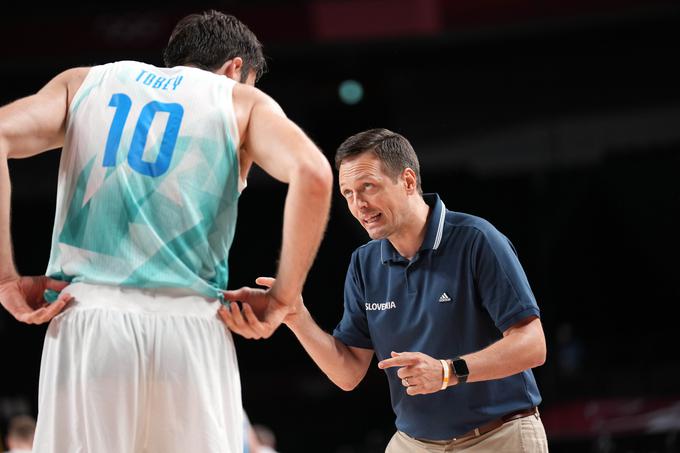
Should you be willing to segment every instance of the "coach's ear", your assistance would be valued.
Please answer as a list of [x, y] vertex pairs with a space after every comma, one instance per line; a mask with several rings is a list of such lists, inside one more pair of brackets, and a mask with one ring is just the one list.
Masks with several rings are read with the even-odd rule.
[[408, 167], [403, 170], [401, 177], [403, 182], [403, 186], [407, 193], [411, 194], [419, 192], [418, 191], [417, 177], [413, 169]]
[[241, 73], [243, 66], [243, 61], [241, 57], [236, 57], [226, 61], [216, 72], [217, 74], [224, 75], [233, 80], [240, 82], [241, 80]]

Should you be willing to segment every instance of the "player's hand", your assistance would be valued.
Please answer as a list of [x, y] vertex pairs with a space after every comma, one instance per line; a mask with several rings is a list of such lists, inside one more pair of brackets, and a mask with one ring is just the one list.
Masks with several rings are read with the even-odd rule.
[[69, 283], [52, 279], [45, 276], [30, 276], [28, 277], [17, 277], [6, 280], [0, 282], [0, 304], [19, 321], [28, 324], [41, 324], [49, 321], [55, 316], [60, 313], [73, 298], [70, 294], [61, 293], [55, 302], [48, 304], [44, 297], [44, 290], [62, 291]]
[[[269, 338], [280, 325], [291, 310], [291, 306], [277, 300], [268, 290], [244, 287], [233, 291], [224, 291], [224, 298], [231, 302], [229, 307], [222, 306], [218, 311], [219, 315], [231, 331], [249, 339], [256, 339]], [[242, 302], [242, 309], [240, 309], [236, 301]]]
[[408, 395], [429, 394], [441, 390], [443, 379], [443, 372], [442, 365], [440, 361], [420, 352], [391, 352], [391, 358], [380, 361], [377, 366], [381, 369], [385, 369], [393, 367], [399, 367], [397, 374]]

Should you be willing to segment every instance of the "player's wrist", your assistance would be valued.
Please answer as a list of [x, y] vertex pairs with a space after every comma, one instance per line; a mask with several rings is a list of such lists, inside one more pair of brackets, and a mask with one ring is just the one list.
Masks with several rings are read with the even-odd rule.
[[283, 286], [277, 284], [280, 279], [277, 278], [273, 286], [269, 290], [269, 296], [274, 299], [275, 299], [276, 303], [290, 307], [294, 306], [296, 301], [299, 296], [299, 292], [286, 291]]
[[284, 319], [283, 323], [294, 332], [298, 330], [303, 328], [305, 324], [311, 320], [311, 315], [304, 304], [301, 304], [300, 307], [296, 307], [294, 312], [290, 314]]

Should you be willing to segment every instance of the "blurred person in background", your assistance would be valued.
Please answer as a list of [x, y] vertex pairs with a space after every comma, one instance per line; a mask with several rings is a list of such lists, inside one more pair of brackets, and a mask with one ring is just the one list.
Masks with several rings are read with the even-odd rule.
[[259, 444], [257, 441], [255, 434], [253, 430], [252, 425], [246, 412], [244, 411], [244, 439], [243, 453], [256, 453], [259, 448]]
[[32, 450], [36, 424], [35, 419], [28, 415], [19, 415], [11, 418], [8, 424], [6, 439], [6, 444], [8, 449], [7, 453], [30, 453]]
[[[339, 187], [352, 215], [360, 222], [372, 240], [354, 251], [345, 281], [344, 314], [332, 336], [318, 327], [300, 297], [296, 309], [283, 320], [319, 367], [337, 385], [347, 391], [354, 389], [364, 377], [375, 353], [380, 369], [386, 370], [397, 429], [387, 447], [387, 453], [436, 452], [547, 452], [547, 439], [537, 408], [542, 400], [531, 368], [544, 364], [547, 349], [537, 303], [511, 241], [485, 219], [447, 209], [437, 194], [422, 194], [418, 157], [405, 137], [385, 129], [371, 129], [348, 138], [336, 151], [335, 163], [339, 173]], [[256, 338], [259, 326], [240, 316], [224, 316], [229, 329], [248, 338]], [[225, 292], [225, 298], [262, 305], [265, 290], [248, 288]], [[270, 287], [276, 280], [262, 277], [255, 282]]]
[[271, 429], [261, 424], [252, 424], [246, 414], [244, 417], [244, 427], [245, 431], [244, 438], [244, 453], [278, 453], [275, 449], [276, 443], [275, 435]]
[[254, 434], [259, 445], [258, 453], [277, 453], [276, 448], [276, 437], [272, 429], [264, 425], [260, 424], [254, 424], [252, 427]]
[[[189, 15], [178, 22], [163, 53], [167, 69], [131, 60], [63, 71], [36, 93], [0, 108], [0, 304], [19, 321], [35, 325], [51, 321], [45, 339], [40, 373], [39, 408], [34, 450], [38, 453], [89, 452], [243, 452], [243, 416], [238, 366], [232, 337], [215, 316], [228, 283], [228, 256], [235, 230], [238, 200], [253, 162], [287, 186], [277, 284], [266, 295], [269, 304], [257, 314], [245, 304], [242, 315], [258, 323], [260, 337], [269, 337], [296, 303], [326, 227], [333, 175], [327, 159], [297, 125], [288, 119], [275, 101], [253, 86], [266, 67], [261, 45], [253, 33], [235, 17], [213, 11]], [[8, 159], [25, 158], [62, 147], [53, 238], [47, 276], [21, 276], [14, 267], [10, 232], [10, 184]], [[237, 303], [229, 309], [240, 313]]]

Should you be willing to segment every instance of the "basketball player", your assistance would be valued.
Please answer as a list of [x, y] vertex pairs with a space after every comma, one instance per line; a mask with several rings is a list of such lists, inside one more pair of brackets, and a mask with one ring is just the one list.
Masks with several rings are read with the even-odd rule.
[[[268, 307], [257, 314], [246, 304], [241, 315], [252, 320], [259, 316], [262, 337], [267, 337], [278, 327], [299, 294], [324, 232], [329, 209], [332, 174], [326, 158], [271, 98], [252, 86], [265, 68], [261, 45], [251, 31], [234, 17], [213, 11], [184, 17], [174, 29], [164, 54], [167, 69], [129, 60], [85, 68], [73, 68], [58, 75], [35, 94], [0, 108], [0, 302], [17, 320], [31, 324], [51, 321], [46, 336], [40, 373], [39, 410], [34, 452], [67, 452], [240, 452], [243, 447], [243, 417], [238, 368], [232, 338], [216, 316], [221, 295], [228, 283], [228, 254], [234, 234], [238, 200], [253, 162], [275, 178], [288, 184], [277, 284], [268, 293]], [[9, 228], [10, 185], [7, 159], [30, 157], [62, 146], [53, 241], [47, 276], [23, 277], [14, 268]], [[44, 303], [44, 290], [60, 293], [52, 304]]]

